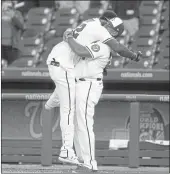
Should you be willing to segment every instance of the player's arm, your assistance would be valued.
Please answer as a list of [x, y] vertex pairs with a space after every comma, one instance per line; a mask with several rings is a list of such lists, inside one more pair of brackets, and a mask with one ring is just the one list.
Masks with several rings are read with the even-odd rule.
[[124, 45], [119, 43], [116, 39], [112, 38], [113, 39], [110, 39], [104, 43], [106, 44], [113, 50], [117, 52], [120, 56], [129, 58], [133, 60], [136, 59], [137, 55], [137, 54], [131, 51], [125, 46]]
[[121, 44], [113, 37], [112, 36], [107, 30], [105, 27], [100, 27], [100, 29], [99, 27], [97, 31], [96, 29], [96, 34], [99, 40], [106, 44], [113, 50], [119, 54], [120, 56], [130, 58], [128, 59], [134, 60], [136, 60], [134, 61], [138, 60], [138, 54], [135, 54], [137, 53], [131, 51], [125, 46]]
[[[78, 55], [82, 57], [86, 57], [94, 59], [101, 57], [104, 55], [106, 56], [109, 51], [107, 53], [108, 46], [106, 49], [106, 45], [100, 42], [94, 42], [85, 46], [83, 46], [77, 42], [74, 38], [70, 37], [68, 39], [68, 43], [73, 51]], [[108, 56], [109, 58], [109, 55]]]
[[67, 42], [68, 42], [69, 45], [74, 52], [78, 55], [82, 57], [92, 57], [88, 49], [84, 46], [78, 43], [73, 37], [69, 37]]
[[63, 36], [63, 40], [66, 41], [74, 52], [81, 57], [91, 57], [91, 55], [86, 47], [78, 43], [73, 37], [73, 30], [70, 28], [69, 28], [64, 32]]

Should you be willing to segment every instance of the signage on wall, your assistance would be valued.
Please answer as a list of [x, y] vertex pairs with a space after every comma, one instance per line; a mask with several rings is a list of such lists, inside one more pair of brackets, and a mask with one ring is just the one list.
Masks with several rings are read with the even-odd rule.
[[[14, 101], [4, 100], [2, 103], [2, 138], [9, 139], [41, 139], [42, 135], [42, 120], [44, 112], [43, 107], [45, 103], [38, 101], [26, 101], [22, 100]], [[95, 115], [96, 115], [95, 120], [94, 128], [96, 139], [107, 141], [111, 139], [115, 139], [128, 140], [129, 130], [128, 131], [129, 122], [129, 118], [130, 112], [129, 103], [121, 102], [99, 102], [98, 106], [97, 104]], [[142, 106], [141, 110], [140, 129], [141, 127], [140, 135], [140, 139], [144, 142], [147, 138], [150, 141], [154, 139], [162, 141], [169, 140], [169, 107], [168, 103], [156, 103], [150, 102], [152, 103]], [[53, 116], [52, 114], [52, 126], [53, 132], [52, 136], [54, 140], [61, 140], [61, 134], [59, 122], [59, 108], [57, 108]], [[46, 113], [48, 118], [48, 113]]]
[[[43, 105], [46, 103], [42, 102], [30, 102], [26, 105], [25, 110], [25, 114], [24, 114], [25, 116], [30, 118], [29, 127], [29, 132], [32, 138], [33, 138], [37, 139], [42, 137], [42, 133], [40, 129], [39, 133], [35, 128], [35, 126], [39, 125], [41, 128], [42, 124], [42, 118], [43, 114], [42, 116]], [[57, 118], [51, 118], [53, 119], [53, 123], [54, 123], [52, 128], [52, 132], [55, 132], [59, 125], [59, 116], [55, 117]]]
[[[139, 141], [145, 141], [156, 144], [165, 145], [169, 145], [169, 123], [166, 123], [164, 116], [162, 111], [161, 111], [152, 104], [150, 103], [145, 103], [147, 104], [141, 103], [140, 118], [140, 122], [139, 124], [140, 128]], [[129, 138], [130, 117], [131, 116], [128, 116], [125, 122], [125, 128], [123, 129], [113, 129], [114, 138], [110, 139], [110, 143], [109, 148], [112, 149], [116, 150], [120, 148], [127, 148], [129, 139]], [[124, 137], [123, 139], [119, 137]]]
[[[161, 113], [161, 111], [160, 111], [151, 104], [150, 104], [146, 103], [148, 104], [143, 104], [144, 109], [141, 109], [140, 114], [140, 132], [139, 139], [140, 141], [153, 140], [151, 141], [160, 140], [165, 140], [165, 125], [166, 125], [164, 117]], [[126, 124], [126, 129], [129, 129], [130, 121], [130, 117], [128, 117]]]

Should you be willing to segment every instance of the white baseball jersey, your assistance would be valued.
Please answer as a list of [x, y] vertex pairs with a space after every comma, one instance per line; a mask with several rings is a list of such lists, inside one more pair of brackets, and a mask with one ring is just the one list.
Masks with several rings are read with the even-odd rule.
[[103, 70], [110, 60], [110, 54], [111, 50], [110, 47], [103, 43], [99, 41], [90, 44], [85, 47], [89, 50], [89, 51], [92, 57], [93, 58], [84, 58], [86, 59], [79, 58], [79, 62], [76, 64], [75, 69], [76, 78], [103, 78]]
[[53, 48], [47, 59], [46, 63], [47, 63], [48, 66], [53, 60], [54, 57], [55, 61], [56, 61], [60, 62], [60, 64], [63, 68], [67, 69], [72, 68], [74, 68], [74, 64], [73, 60], [76, 55], [71, 49], [67, 42], [63, 41], [61, 42], [53, 47]]
[[[98, 18], [94, 18], [83, 22], [83, 23], [74, 30], [74, 37], [78, 43], [79, 42], [82, 45], [87, 45], [93, 42], [98, 40], [104, 43], [105, 42], [111, 39], [112, 39], [112, 37], [108, 31], [102, 26], [101, 25], [100, 21]], [[52, 61], [54, 57], [56, 61], [60, 62], [61, 66], [62, 66], [65, 68], [74, 68], [74, 62], [77, 57], [76, 55], [71, 49], [67, 43], [63, 41], [55, 46], [52, 50], [48, 57], [47, 62], [48, 65]]]
[[75, 29], [74, 32], [74, 37], [76, 40], [78, 42], [83, 45], [87, 45], [95, 41], [100, 41], [104, 43], [111, 39], [112, 39], [112, 37], [105, 27], [101, 26], [100, 20], [98, 18], [95, 18], [82, 22], [82, 24]]

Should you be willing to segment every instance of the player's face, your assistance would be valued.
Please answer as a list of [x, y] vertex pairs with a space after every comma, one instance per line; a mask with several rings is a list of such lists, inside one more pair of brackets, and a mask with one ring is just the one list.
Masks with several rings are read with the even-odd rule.
[[112, 26], [110, 26], [110, 23], [105, 24], [104, 26], [113, 37], [114, 37], [118, 36], [118, 32], [114, 30]]

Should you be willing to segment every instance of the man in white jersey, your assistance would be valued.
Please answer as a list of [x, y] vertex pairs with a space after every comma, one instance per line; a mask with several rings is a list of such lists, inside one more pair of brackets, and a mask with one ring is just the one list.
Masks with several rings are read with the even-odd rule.
[[[76, 85], [76, 104], [75, 127], [74, 142], [76, 154], [80, 160], [84, 162], [83, 166], [93, 171], [97, 171], [97, 163], [95, 159], [95, 138], [93, 130], [94, 119], [93, 118], [95, 110], [95, 107], [99, 100], [101, 96], [103, 88], [103, 71], [106, 66], [111, 59], [110, 54], [111, 50], [107, 45], [99, 41], [87, 45], [83, 49], [88, 53], [85, 59], [79, 58], [79, 62], [75, 65]], [[79, 54], [79, 49], [76, 49], [76, 54]], [[69, 37], [69, 43], [73, 42]], [[73, 44], [69, 46], [74, 49]]]
[[[61, 147], [61, 151], [59, 157], [60, 161], [78, 164], [78, 160], [75, 156], [73, 149], [73, 145], [74, 127], [73, 120], [75, 108], [75, 84], [74, 63], [74, 59], [76, 56], [67, 43], [63, 41], [55, 46], [52, 50], [48, 57], [47, 62], [48, 67], [50, 75], [56, 86], [56, 89], [50, 98], [47, 102], [45, 106], [46, 109], [50, 109], [55, 106], [50, 105], [55, 97], [59, 96], [60, 104], [60, 124], [62, 135], [63, 146]], [[112, 49], [120, 54], [121, 56], [131, 58], [129, 59], [137, 60], [139, 55], [136, 53], [134, 53], [124, 46], [117, 41], [112, 35], [117, 36], [123, 33], [123, 23], [121, 19], [117, 17], [113, 11], [113, 14], [109, 16], [103, 16], [100, 18], [92, 19], [84, 22], [74, 30], [74, 37], [77, 42], [83, 45], [88, 45], [97, 40], [106, 43]], [[83, 51], [81, 56], [83, 56]]]
[[60, 124], [62, 140], [62, 145], [60, 153], [59, 158], [60, 161], [65, 162], [76, 164], [80, 164], [76, 157], [73, 148], [73, 147], [74, 126], [73, 122], [75, 110], [75, 83], [74, 66], [73, 59], [75, 56], [73, 52], [67, 43], [63, 41], [55, 46], [52, 50], [47, 59], [47, 63], [49, 71], [50, 76], [53, 81], [54, 82], [56, 87], [53, 93], [48, 100], [45, 105], [45, 108], [49, 110], [50, 109], [57, 106], [60, 101]]
[[[95, 107], [99, 100], [101, 96], [103, 88], [103, 70], [108, 64], [111, 60], [111, 49], [105, 44], [99, 41], [94, 42], [88, 45], [83, 46], [78, 43], [74, 38], [71, 32], [66, 32], [65, 34], [66, 40], [69, 44], [71, 48], [77, 55], [84, 56], [84, 58], [80, 57], [79, 58], [75, 67], [76, 85], [76, 106], [75, 129], [74, 142], [76, 153], [78, 158], [84, 161], [84, 165], [83, 166], [93, 171], [97, 171], [97, 163], [95, 159], [95, 138], [93, 130], [94, 119], [93, 118], [95, 110]], [[117, 36], [117, 33], [112, 33], [112, 36]]]

